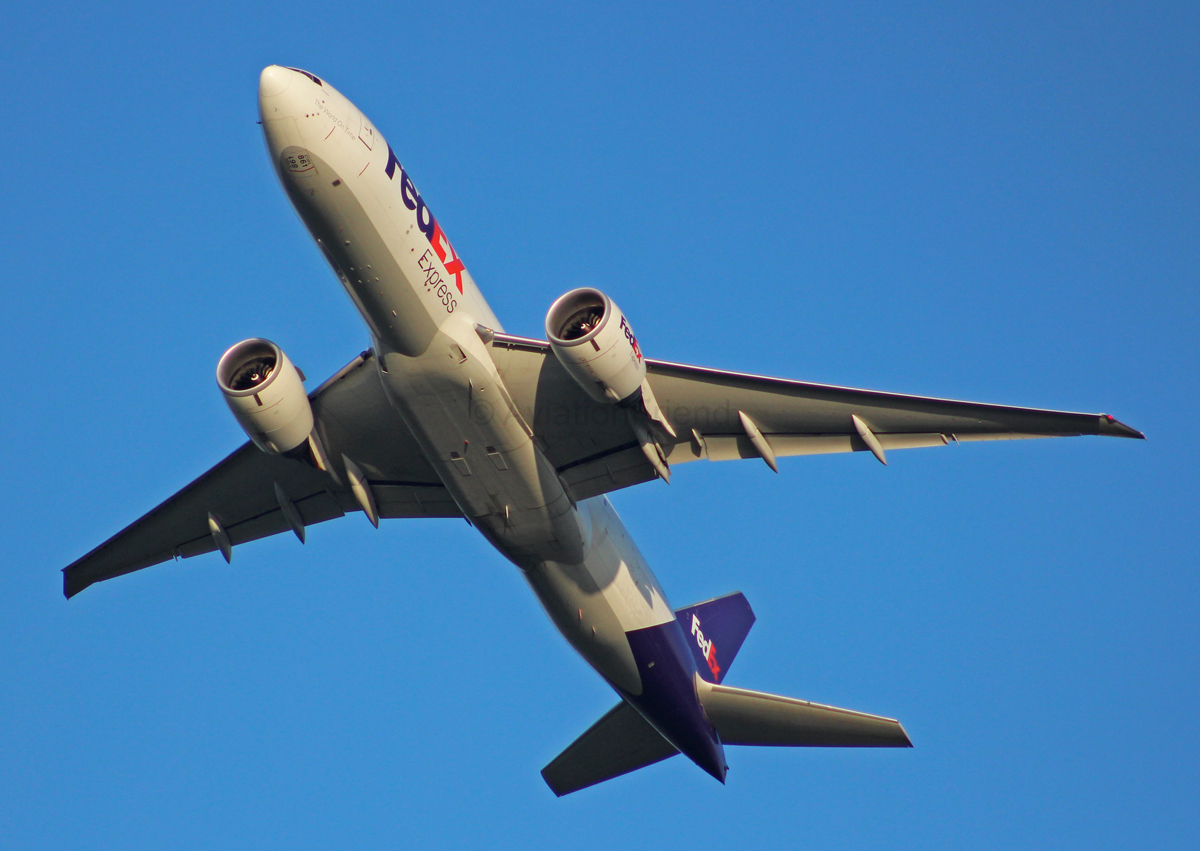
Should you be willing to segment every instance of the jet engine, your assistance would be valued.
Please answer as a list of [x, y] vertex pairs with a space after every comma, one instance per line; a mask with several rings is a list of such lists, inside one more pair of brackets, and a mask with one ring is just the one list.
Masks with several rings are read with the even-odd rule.
[[277, 345], [265, 339], [251, 338], [235, 344], [220, 359], [217, 369], [217, 382], [233, 414], [250, 439], [262, 450], [272, 454], [289, 452], [307, 441], [313, 430], [314, 416], [298, 370]]
[[660, 409], [646, 376], [646, 364], [636, 338], [624, 315], [609, 297], [594, 288], [580, 288], [566, 293], [553, 303], [546, 317], [546, 330], [550, 345], [558, 361], [577, 383], [596, 401], [619, 405], [627, 411], [630, 425], [648, 461], [664, 480], [669, 481], [669, 468], [660, 442], [676, 439], [676, 433]]
[[625, 317], [615, 303], [600, 291], [588, 287], [569, 291], [553, 303], [546, 317], [546, 332], [552, 349], [558, 360], [575, 381], [596, 401], [611, 403], [625, 402], [642, 388], [646, 372], [646, 365], [636, 338]]

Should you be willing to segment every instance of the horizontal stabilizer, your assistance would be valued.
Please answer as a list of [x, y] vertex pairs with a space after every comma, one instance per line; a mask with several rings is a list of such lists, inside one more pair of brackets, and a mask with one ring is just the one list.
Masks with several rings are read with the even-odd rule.
[[896, 720], [775, 695], [707, 683], [697, 678], [698, 693], [706, 714], [716, 729], [724, 745], [824, 747], [913, 747], [901, 724]]
[[663, 760], [677, 753], [676, 748], [661, 735], [629, 704], [622, 701], [598, 721], [541, 771], [542, 776], [557, 796], [562, 796]]

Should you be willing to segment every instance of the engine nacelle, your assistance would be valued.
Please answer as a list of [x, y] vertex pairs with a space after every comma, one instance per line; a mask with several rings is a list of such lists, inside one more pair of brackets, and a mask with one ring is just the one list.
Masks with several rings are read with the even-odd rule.
[[555, 301], [548, 312], [545, 323], [547, 336], [554, 354], [565, 369], [590, 396], [600, 402], [617, 403], [627, 400], [641, 389], [646, 373], [646, 365], [636, 338], [622, 312], [608, 296], [595, 289], [581, 288], [570, 291]]
[[229, 349], [219, 361], [216, 375], [218, 384], [232, 412], [245, 432], [260, 449], [272, 454], [287, 452], [305, 443], [313, 430], [314, 416], [300, 373], [278, 346], [266, 339], [252, 338], [238, 343]]

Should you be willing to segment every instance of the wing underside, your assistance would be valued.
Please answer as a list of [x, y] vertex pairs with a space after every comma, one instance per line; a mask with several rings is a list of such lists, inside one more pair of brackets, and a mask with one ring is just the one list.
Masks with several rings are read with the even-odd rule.
[[[947, 443], [1060, 436], [1095, 435], [1141, 438], [1141, 433], [1104, 414], [1075, 413], [923, 397], [765, 377], [647, 359], [648, 379], [659, 406], [678, 437], [660, 446], [670, 465], [699, 459], [730, 460], [848, 452], [872, 451], [883, 461], [890, 450], [942, 446]], [[573, 494], [580, 499], [657, 478], [623, 409], [592, 401], [561, 367], [544, 341], [496, 334], [492, 353], [515, 401]]]
[[[268, 455], [247, 443], [174, 496], [64, 570], [64, 591], [69, 598], [93, 583], [169, 560], [189, 557], [294, 529], [296, 520], [302, 528], [360, 509], [341, 459], [349, 456], [362, 471], [381, 518], [460, 517], [461, 512], [387, 399], [368, 350], [310, 394], [319, 439], [330, 465], [327, 472], [302, 459]], [[648, 360], [648, 379], [659, 406], [678, 436], [659, 445], [669, 465], [701, 459], [722, 460], [765, 458], [774, 467], [776, 457], [868, 450], [884, 461], [888, 451], [960, 442], [1090, 434], [1140, 438], [1142, 434], [1106, 415], [1041, 410], [879, 392], [757, 376]], [[592, 401], [561, 367], [544, 341], [496, 334], [491, 353], [518, 410], [574, 498], [583, 499], [657, 478], [625, 409]]]
[[305, 459], [270, 455], [247, 443], [175, 495], [64, 570], [64, 592], [69, 598], [91, 584], [173, 559], [186, 558], [221, 549], [219, 534], [214, 534], [210, 514], [231, 546], [294, 529], [285, 512], [293, 505], [302, 528], [362, 509], [348, 485], [342, 456], [350, 457], [364, 473], [380, 518], [457, 517], [462, 514], [418, 448], [406, 426], [388, 402], [368, 352], [363, 353], [310, 395], [316, 426], [331, 471], [322, 471]]

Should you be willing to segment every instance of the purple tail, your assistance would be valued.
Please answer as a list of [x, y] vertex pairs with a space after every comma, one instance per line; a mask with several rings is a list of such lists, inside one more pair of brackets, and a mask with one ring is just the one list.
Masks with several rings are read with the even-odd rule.
[[710, 682], [720, 684], [756, 619], [743, 593], [737, 592], [677, 610], [675, 614], [686, 636], [696, 660], [701, 677]]

